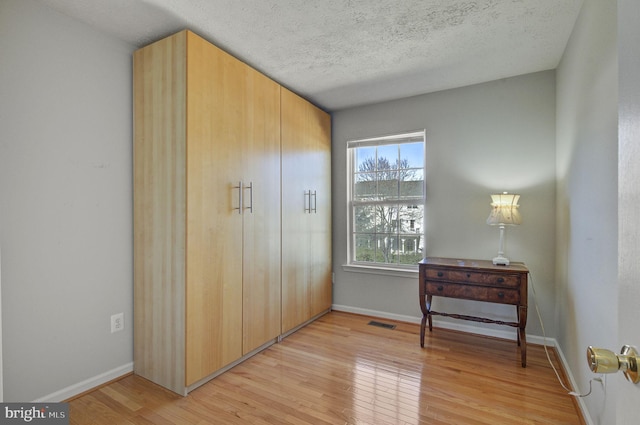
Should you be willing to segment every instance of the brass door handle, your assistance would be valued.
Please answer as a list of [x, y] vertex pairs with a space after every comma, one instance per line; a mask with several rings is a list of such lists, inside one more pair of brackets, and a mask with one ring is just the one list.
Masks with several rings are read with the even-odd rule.
[[589, 346], [587, 350], [587, 358], [588, 364], [592, 372], [597, 373], [614, 373], [621, 369], [627, 380], [636, 383], [640, 382], [640, 376], [638, 372], [638, 362], [639, 358], [636, 349], [628, 345], [624, 345], [621, 350], [621, 354], [616, 354], [610, 350]]

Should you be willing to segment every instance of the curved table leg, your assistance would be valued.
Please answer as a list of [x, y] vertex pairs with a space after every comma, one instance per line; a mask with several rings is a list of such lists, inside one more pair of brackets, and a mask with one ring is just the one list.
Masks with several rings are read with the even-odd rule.
[[526, 352], [527, 348], [526, 339], [526, 335], [525, 331], [527, 319], [527, 307], [523, 306], [519, 306], [519, 318], [518, 337], [521, 353], [521, 361], [522, 367], [526, 367]]
[[431, 312], [432, 296], [430, 295], [428, 295], [426, 304], [427, 314], [429, 326], [429, 330], [431, 333], [432, 329], [432, 316]]
[[424, 345], [424, 342], [426, 322], [429, 315], [429, 312], [426, 306], [425, 298], [425, 294], [421, 292], [420, 297], [420, 305], [423, 315], [421, 322], [420, 333], [420, 345], [423, 349]]

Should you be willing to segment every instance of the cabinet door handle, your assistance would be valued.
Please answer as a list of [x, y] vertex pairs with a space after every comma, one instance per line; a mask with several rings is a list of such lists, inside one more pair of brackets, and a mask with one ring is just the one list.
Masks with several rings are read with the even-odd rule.
[[[310, 191], [305, 190], [304, 193], [304, 212], [307, 213], [311, 213], [311, 191], [309, 190]], [[308, 204], [308, 208], [307, 206]]]
[[503, 283], [504, 282], [504, 278], [500, 277], [497, 279], [498, 284], [499, 283]]
[[437, 275], [439, 277], [443, 277], [444, 273], [443, 275], [443, 272], [438, 272]]
[[439, 291], [443, 291], [443, 286], [438, 286], [437, 289]]
[[238, 207], [233, 209], [238, 211], [239, 214], [242, 214], [243, 198], [242, 194], [243, 192], [243, 185], [242, 181], [239, 181], [238, 186], [234, 186], [233, 188], [238, 190]]
[[[317, 192], [315, 189], [313, 192], [314, 205], [313, 208], [313, 212], [316, 213], [317, 213]], [[311, 191], [309, 191], [310, 195], [310, 201], [309, 199], [310, 207], [310, 213], [311, 211]]]
[[251, 181], [249, 185], [249, 186], [244, 187], [244, 189], [249, 189], [250, 204], [248, 208], [250, 213], [253, 213], [253, 185]]

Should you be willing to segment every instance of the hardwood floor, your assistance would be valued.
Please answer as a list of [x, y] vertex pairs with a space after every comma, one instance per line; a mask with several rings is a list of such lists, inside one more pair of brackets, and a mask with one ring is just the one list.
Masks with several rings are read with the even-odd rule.
[[584, 424], [575, 403], [558, 383], [541, 346], [530, 344], [528, 348], [528, 366], [522, 369], [516, 342], [484, 337], [436, 328], [426, 335], [424, 350], [419, 347], [419, 325], [375, 319], [398, 326], [393, 330], [367, 325], [372, 318], [338, 312], [332, 312], [192, 392], [185, 399], [139, 377], [131, 375], [70, 402], [70, 424], [297, 424], [374, 424], [378, 425], [431, 424], [438, 425], [499, 424]]

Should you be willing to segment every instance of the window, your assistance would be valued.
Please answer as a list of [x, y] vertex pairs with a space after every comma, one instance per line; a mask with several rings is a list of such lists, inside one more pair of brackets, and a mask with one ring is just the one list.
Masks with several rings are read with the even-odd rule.
[[348, 155], [349, 239], [349, 264], [382, 268], [416, 268], [418, 262], [423, 258], [424, 242], [425, 170], [425, 131], [415, 132], [383, 137], [351, 141], [347, 143]]

